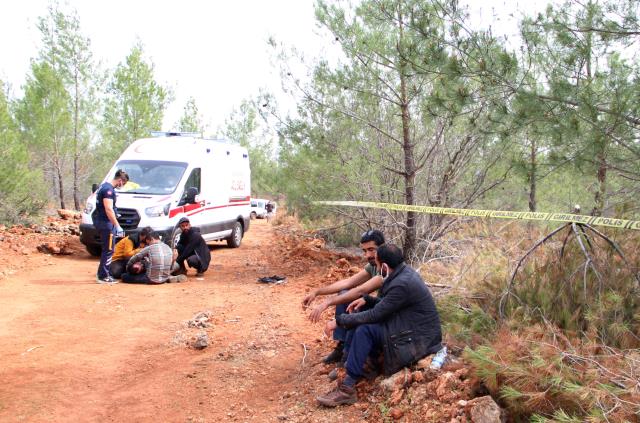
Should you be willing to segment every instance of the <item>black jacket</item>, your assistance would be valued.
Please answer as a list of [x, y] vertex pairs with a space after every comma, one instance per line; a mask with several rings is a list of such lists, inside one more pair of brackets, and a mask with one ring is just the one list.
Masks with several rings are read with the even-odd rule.
[[191, 227], [189, 231], [182, 233], [176, 247], [178, 254], [176, 261], [180, 263], [182, 262], [192, 255], [197, 255], [202, 266], [201, 271], [207, 270], [210, 263], [211, 257], [209, 249], [206, 243], [202, 237], [199, 228]]
[[381, 324], [384, 332], [385, 342], [383, 347], [384, 357], [384, 375], [390, 375], [428, 355], [441, 350], [441, 328], [438, 313], [433, 299], [425, 283], [417, 272], [405, 264], [401, 264], [384, 282], [378, 298], [366, 296], [367, 305], [373, 305], [373, 308], [358, 313], [348, 314], [342, 314], [337, 317], [337, 324], [342, 327], [351, 328], [362, 324], [373, 323]]

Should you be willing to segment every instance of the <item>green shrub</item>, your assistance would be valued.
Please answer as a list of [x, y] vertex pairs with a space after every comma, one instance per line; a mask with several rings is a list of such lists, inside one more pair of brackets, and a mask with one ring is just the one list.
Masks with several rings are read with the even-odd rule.
[[496, 327], [496, 321], [480, 307], [458, 296], [452, 295], [449, 295], [438, 298], [437, 302], [437, 306], [442, 325], [443, 331], [447, 337], [456, 342], [461, 342], [467, 344], [476, 344], [494, 332]]

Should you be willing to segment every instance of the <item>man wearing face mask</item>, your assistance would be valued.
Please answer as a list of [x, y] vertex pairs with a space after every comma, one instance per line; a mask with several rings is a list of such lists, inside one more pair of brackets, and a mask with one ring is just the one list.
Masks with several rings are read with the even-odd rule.
[[[360, 246], [368, 263], [363, 270], [348, 278], [336, 282], [327, 286], [314, 289], [303, 300], [303, 308], [307, 308], [317, 296], [340, 293], [328, 298], [313, 309], [308, 317], [314, 323], [320, 320], [323, 311], [332, 306], [335, 306], [335, 315], [338, 316], [346, 312], [347, 305], [352, 301], [379, 288], [382, 284], [382, 279], [378, 273], [375, 260], [377, 248], [385, 242], [384, 234], [378, 230], [368, 230], [361, 235]], [[324, 364], [337, 363], [343, 361], [343, 351], [347, 337], [347, 330], [338, 327], [333, 333], [333, 337], [337, 342], [335, 349], [323, 359]]]
[[[384, 356], [384, 374], [388, 376], [430, 354], [436, 353], [442, 349], [440, 320], [434, 301], [425, 283], [417, 272], [405, 264], [402, 251], [397, 245], [385, 244], [377, 249], [377, 261], [384, 279], [379, 297], [366, 296], [351, 303], [347, 309], [352, 313], [346, 313], [327, 323], [325, 330], [331, 333], [336, 327], [355, 328], [346, 362], [347, 376], [334, 390], [316, 398], [321, 405], [332, 407], [343, 404], [354, 404], [357, 400], [355, 383], [364, 376], [365, 363], [368, 357], [377, 358], [382, 352]], [[370, 307], [365, 311], [358, 311], [366, 305]]]
[[97, 282], [103, 284], [113, 284], [118, 282], [110, 274], [110, 268], [116, 237], [124, 237], [124, 232], [117, 221], [116, 194], [115, 188], [122, 188], [128, 179], [128, 174], [121, 169], [116, 171], [114, 176], [111, 182], [104, 182], [99, 188], [96, 193], [96, 211], [94, 214], [94, 226], [100, 235], [102, 251], [100, 259], [100, 263], [97, 272]]

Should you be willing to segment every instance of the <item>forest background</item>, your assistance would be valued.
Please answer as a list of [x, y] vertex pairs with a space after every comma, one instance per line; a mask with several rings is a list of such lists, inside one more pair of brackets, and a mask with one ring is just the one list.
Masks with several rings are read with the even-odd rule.
[[[637, 219], [640, 182], [640, 69], [638, 60], [639, 2], [626, 0], [576, 1], [549, 4], [543, 12], [518, 21], [519, 37], [507, 39], [486, 30], [471, 29], [468, 12], [455, 0], [365, 0], [357, 3], [317, 1], [316, 22], [339, 52], [335, 58], [311, 58], [273, 39], [268, 43], [284, 89], [295, 102], [295, 109], [280, 107], [276, 95], [263, 91], [241, 102], [216, 133], [250, 149], [253, 195], [285, 201], [289, 212], [315, 228], [322, 228], [324, 236], [338, 245], [354, 245], [361, 230], [376, 227], [401, 246], [412, 264], [448, 256], [443, 241], [461, 229], [461, 220], [446, 216], [367, 209], [332, 209], [313, 205], [314, 200], [360, 200], [443, 207], [569, 212], [579, 203], [583, 213]], [[152, 58], [146, 57], [143, 43], [139, 41], [113, 70], [99, 69], [77, 13], [54, 2], [36, 25], [42, 40], [38, 56], [33, 58], [20, 98], [12, 98], [0, 80], [0, 220], [7, 224], [34, 220], [50, 206], [81, 210], [92, 182], [99, 182], [126, 145], [160, 128], [173, 91], [156, 80]], [[500, 316], [567, 330], [581, 340], [612, 348], [636, 348], [640, 342], [635, 299], [637, 256], [622, 257], [628, 268], [622, 273], [611, 265], [613, 253], [584, 252], [576, 246], [572, 267], [548, 258], [527, 268], [511, 306], [497, 303], [506, 282], [489, 279], [481, 301], [457, 303], [451, 314], [464, 320], [478, 315], [484, 329], [493, 331]], [[609, 416], [627, 407], [636, 389], [621, 382], [608, 384], [595, 405], [572, 400], [556, 402], [545, 413]], [[507, 385], [489, 350], [475, 350], [476, 365], [494, 370], [482, 375], [505, 399], [522, 400], [522, 386]], [[204, 132], [203, 118], [193, 97], [173, 130]], [[572, 390], [584, 401], [585, 393], [570, 379], [561, 392]], [[574, 230], [563, 241], [561, 258], [568, 238], [583, 239]], [[549, 387], [536, 386], [549, 402]], [[550, 285], [567, 291], [542, 292]], [[583, 381], [578, 386], [593, 389], [594, 385]], [[539, 353], [545, 364], [554, 360]]]

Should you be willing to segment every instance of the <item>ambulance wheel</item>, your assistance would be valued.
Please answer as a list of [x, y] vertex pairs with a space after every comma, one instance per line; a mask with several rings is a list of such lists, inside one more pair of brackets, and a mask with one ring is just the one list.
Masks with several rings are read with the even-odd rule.
[[243, 231], [242, 226], [239, 222], [235, 222], [234, 226], [233, 227], [232, 232], [229, 238], [227, 238], [227, 243], [229, 247], [233, 248], [237, 248], [240, 246], [242, 239], [243, 235]]
[[173, 249], [175, 249], [180, 238], [182, 232], [180, 228], [179, 227], [175, 227], [172, 233], [171, 239], [171, 243], [168, 245]]
[[86, 249], [87, 251], [91, 256], [98, 257], [101, 255], [102, 250], [100, 246], [96, 245], [86, 245]]

